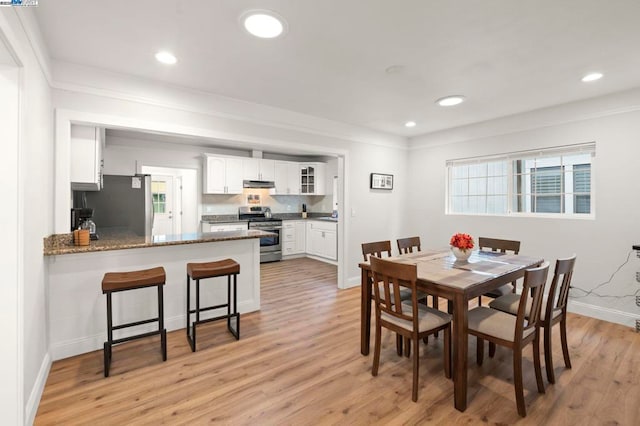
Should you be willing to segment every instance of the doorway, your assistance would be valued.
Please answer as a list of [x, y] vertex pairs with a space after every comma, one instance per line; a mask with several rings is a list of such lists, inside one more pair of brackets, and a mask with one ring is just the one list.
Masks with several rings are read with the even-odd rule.
[[197, 170], [167, 167], [147, 166], [140, 166], [140, 173], [151, 175], [154, 212], [153, 235], [167, 235], [197, 232], [199, 227], [197, 183]]

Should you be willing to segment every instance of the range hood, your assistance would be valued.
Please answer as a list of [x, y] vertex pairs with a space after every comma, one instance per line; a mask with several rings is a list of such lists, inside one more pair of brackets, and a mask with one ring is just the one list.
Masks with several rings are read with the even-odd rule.
[[243, 188], [275, 188], [275, 183], [272, 181], [250, 180], [243, 180]]

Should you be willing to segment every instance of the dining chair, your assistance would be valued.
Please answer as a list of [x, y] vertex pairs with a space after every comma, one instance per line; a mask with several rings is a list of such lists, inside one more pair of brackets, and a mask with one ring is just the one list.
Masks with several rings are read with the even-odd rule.
[[[391, 257], [391, 244], [390, 240], [385, 240], [383, 241], [379, 241], [366, 243], [362, 243], [361, 245], [363, 257], [365, 262], [369, 261], [372, 256], [382, 258], [385, 253], [387, 257]], [[402, 288], [400, 295], [400, 300], [407, 300], [411, 299], [411, 291]], [[400, 334], [398, 334], [396, 341], [398, 355], [402, 355], [403, 349], [402, 339]], [[373, 282], [372, 275], [369, 273], [369, 285], [373, 287]], [[374, 300], [375, 296], [373, 292], [371, 294], [371, 299]]]
[[[483, 237], [479, 237], [478, 242], [479, 251], [480, 250], [504, 253], [509, 252], [515, 254], [519, 254], [520, 245], [520, 241], [499, 239]], [[506, 294], [515, 293], [516, 285], [515, 281], [510, 284], [506, 284], [498, 288], [484, 294], [478, 297], [478, 306], [482, 306], [482, 297], [484, 296], [489, 297], [494, 299]]]
[[[412, 400], [416, 403], [418, 394], [419, 360], [419, 340], [440, 330], [444, 330], [444, 371], [447, 378], [451, 378], [451, 315], [418, 303], [418, 292], [416, 287], [417, 275], [417, 268], [415, 264], [402, 264], [371, 256], [371, 269], [374, 282], [381, 282], [380, 286], [374, 286], [376, 321], [375, 346], [372, 375], [377, 376], [379, 367], [381, 344], [381, 331], [383, 327], [403, 336], [413, 342], [413, 375]], [[400, 299], [401, 288], [406, 288], [410, 290], [412, 296], [410, 301]]]
[[[414, 236], [416, 237], [412, 237], [397, 239], [397, 244], [400, 254], [404, 254], [413, 253], [415, 248], [416, 252], [421, 252], [421, 241], [419, 236]], [[432, 294], [432, 308], [439, 309], [438, 297]], [[438, 337], [437, 332], [435, 337]]]
[[[522, 354], [524, 347], [533, 342], [533, 356], [537, 387], [539, 393], [545, 393], [541, 372], [539, 343], [540, 325], [539, 318], [541, 310], [542, 298], [549, 268], [549, 262], [545, 262], [539, 267], [525, 270], [523, 291], [520, 297], [516, 316], [498, 310], [486, 307], [477, 307], [468, 312], [468, 333], [477, 337], [477, 364], [482, 366], [484, 354], [484, 340], [512, 349], [513, 355], [514, 386], [518, 413], [521, 417], [526, 417], [526, 409], [524, 401], [522, 368]], [[533, 296], [528, 296], [532, 290]], [[532, 302], [527, 303], [530, 297]]]
[[[551, 335], [553, 325], [560, 323], [560, 333], [563, 355], [566, 368], [572, 368], [568, 350], [566, 326], [567, 316], [567, 303], [571, 280], [576, 259], [576, 254], [566, 258], [557, 259], [551, 284], [547, 295], [543, 296], [542, 308], [539, 321], [544, 333], [544, 343], [545, 365], [546, 372], [549, 383], [555, 383], [552, 355], [552, 344]], [[495, 299], [490, 303], [490, 307], [513, 315], [517, 314], [519, 294], [508, 294]], [[527, 303], [531, 303], [530, 297]]]

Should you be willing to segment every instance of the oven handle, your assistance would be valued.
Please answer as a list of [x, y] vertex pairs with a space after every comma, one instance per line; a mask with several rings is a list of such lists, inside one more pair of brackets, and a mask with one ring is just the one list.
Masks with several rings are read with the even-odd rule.
[[257, 226], [259, 227], [254, 227], [250, 229], [256, 229], [266, 231], [280, 229], [284, 228], [281, 226], [277, 226], [261, 227]]

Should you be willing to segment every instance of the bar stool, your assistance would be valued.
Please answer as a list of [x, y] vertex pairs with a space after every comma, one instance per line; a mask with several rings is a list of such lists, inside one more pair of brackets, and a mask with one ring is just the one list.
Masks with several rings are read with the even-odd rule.
[[[240, 334], [240, 315], [237, 310], [237, 276], [240, 272], [240, 265], [232, 259], [224, 259], [224, 260], [202, 263], [187, 263], [187, 325], [186, 329], [187, 337], [193, 353], [196, 349], [196, 325], [223, 319], [227, 319], [227, 328], [236, 339], [239, 340]], [[203, 308], [200, 307], [200, 280], [210, 278], [221, 277], [227, 275], [227, 303]], [[202, 320], [200, 318], [200, 312], [216, 309], [224, 308], [228, 308], [226, 314]], [[196, 304], [195, 309], [191, 309], [190, 298], [190, 284], [192, 278], [196, 281]], [[231, 310], [231, 278], [233, 275], [233, 313]], [[191, 323], [191, 314], [195, 313], [196, 317], [195, 321]], [[235, 317], [235, 330], [232, 325], [232, 321]]]
[[[113, 345], [129, 341], [159, 334], [161, 337], [161, 348], [163, 361], [167, 360], [166, 330], [164, 326], [163, 301], [163, 289], [166, 279], [165, 271], [163, 267], [157, 267], [152, 269], [126, 272], [106, 273], [102, 281], [102, 290], [107, 299], [107, 313], [108, 339], [104, 344], [104, 376], [108, 378], [111, 361]], [[117, 292], [137, 289], [156, 286], [158, 293], [158, 317], [114, 326], [112, 319], [112, 294]], [[154, 322], [158, 321], [158, 330], [122, 338], [118, 339], [113, 339], [113, 331], [126, 328]]]

